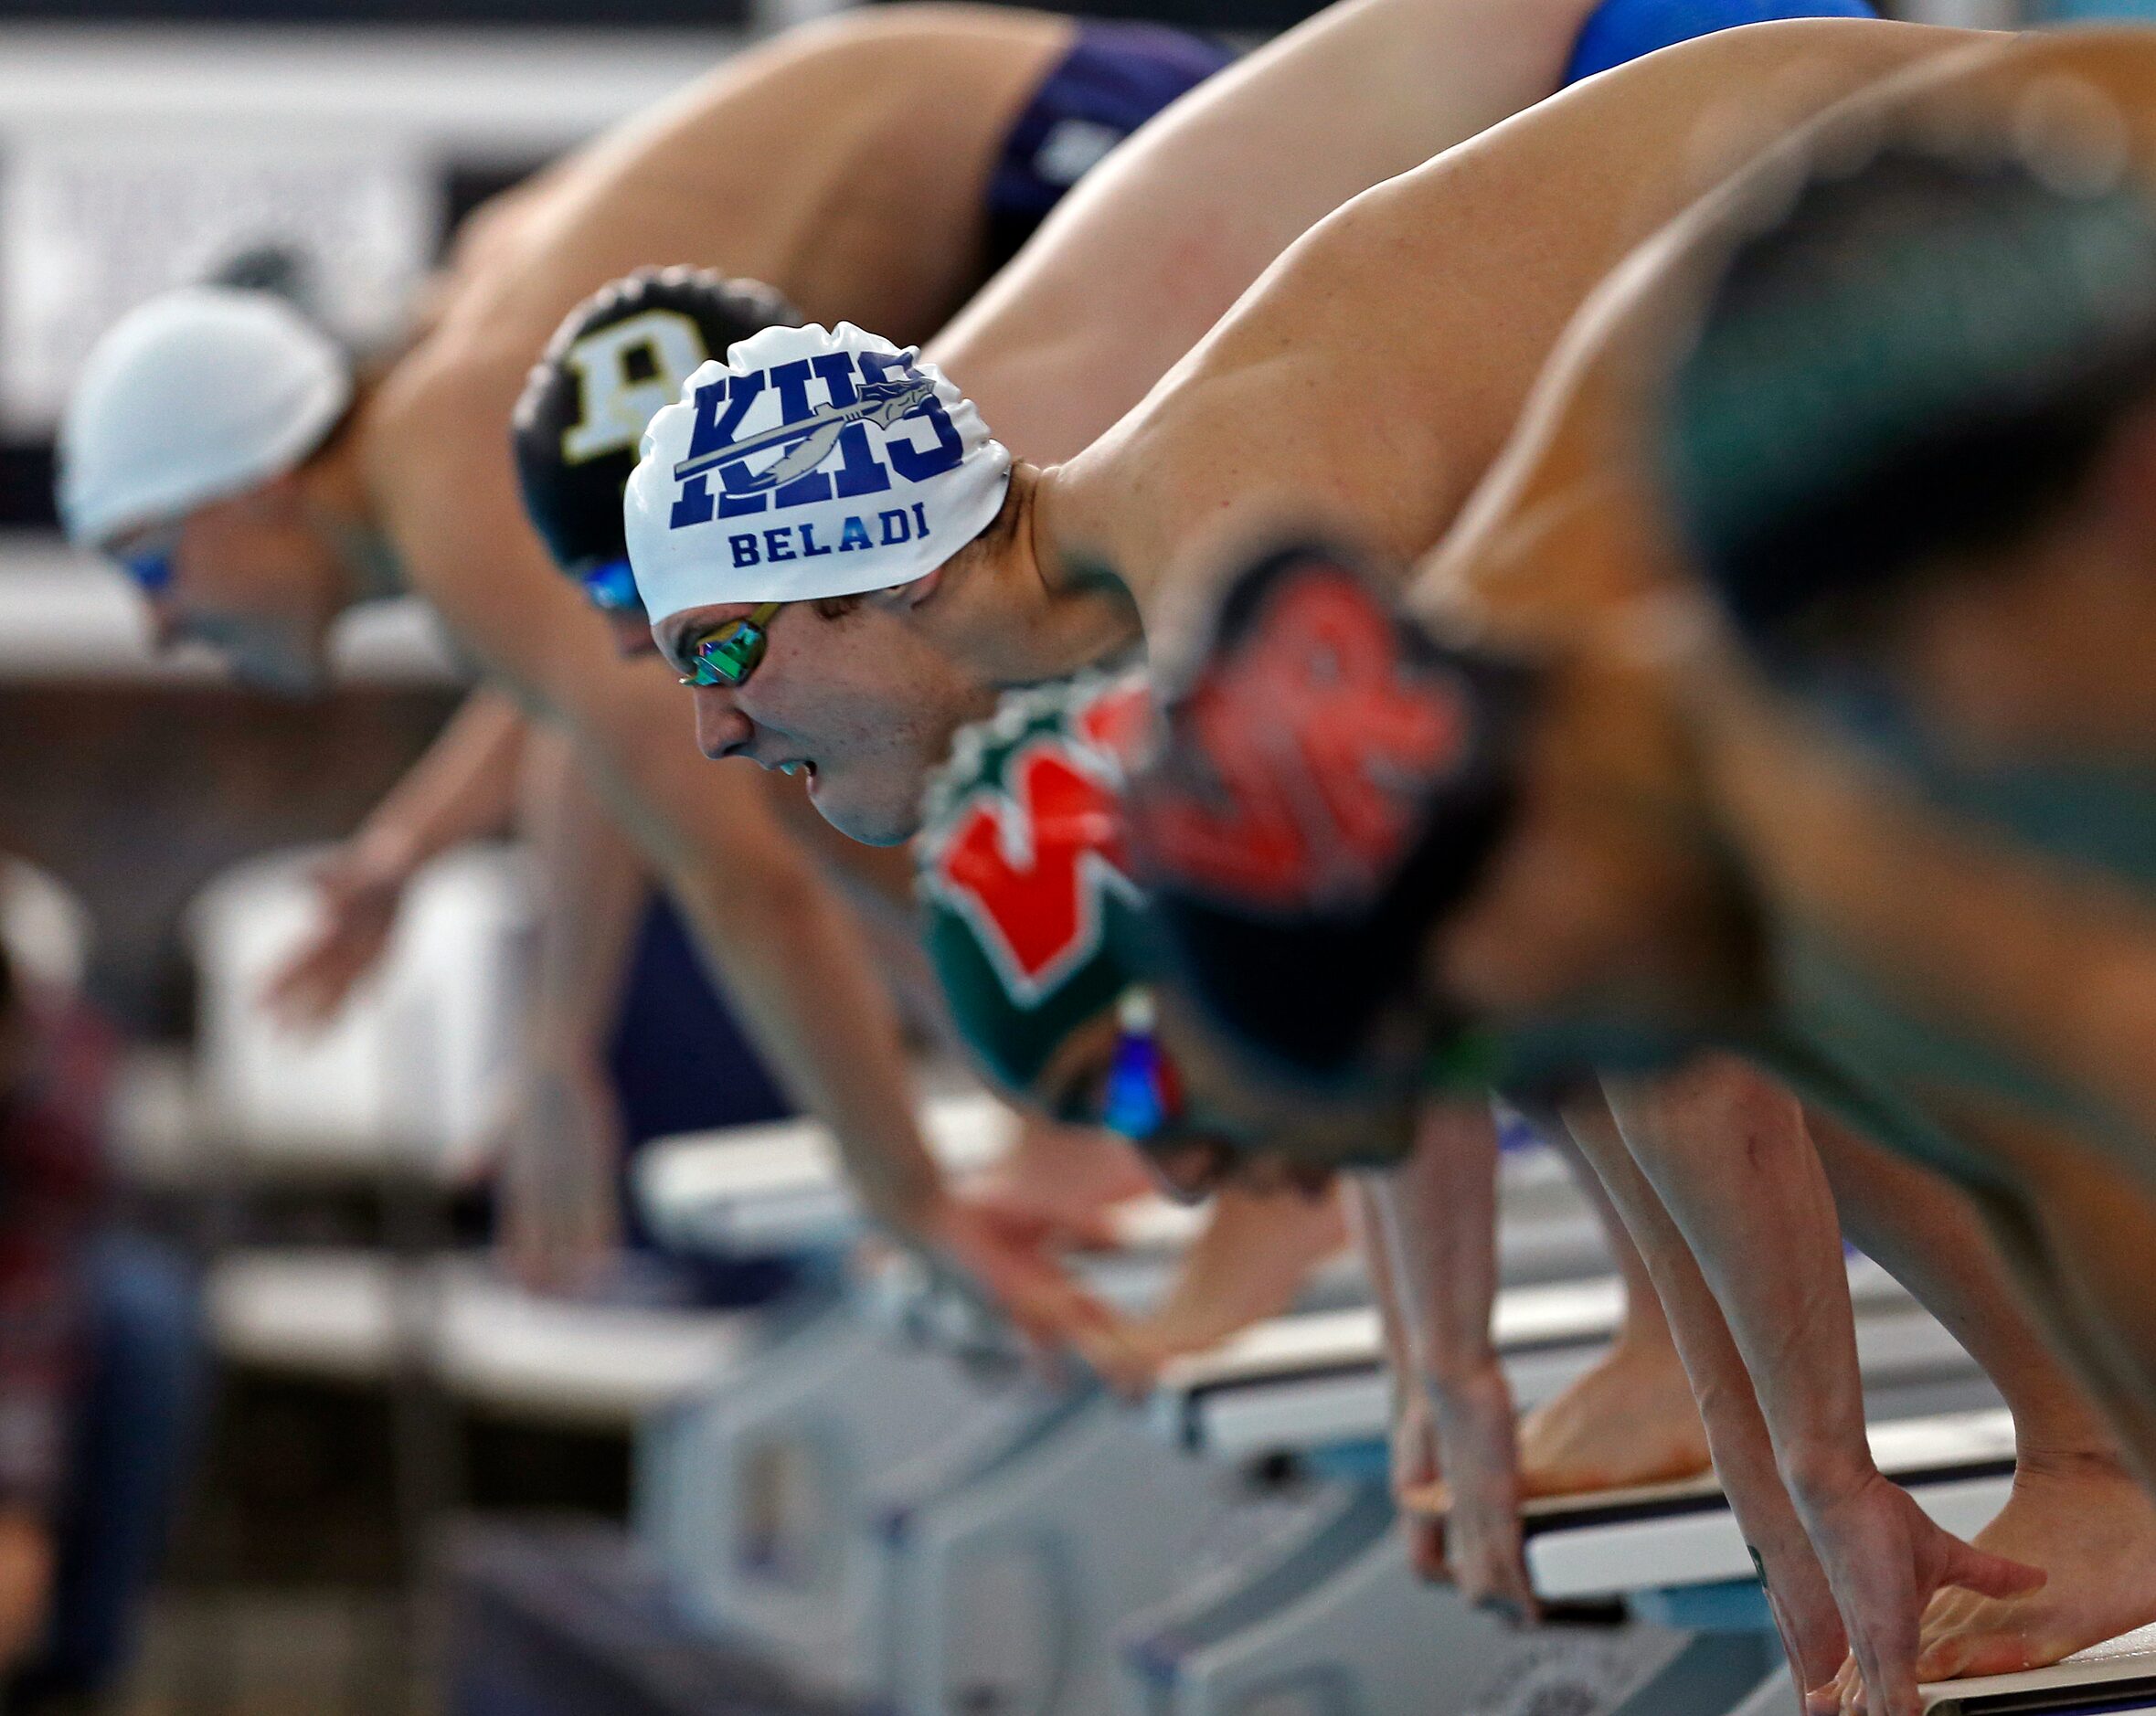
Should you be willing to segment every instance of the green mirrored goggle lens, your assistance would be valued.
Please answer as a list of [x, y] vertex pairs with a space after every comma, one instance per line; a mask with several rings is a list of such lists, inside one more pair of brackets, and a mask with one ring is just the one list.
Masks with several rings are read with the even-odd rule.
[[760, 662], [768, 646], [768, 622], [781, 604], [765, 602], [743, 619], [729, 621], [696, 641], [690, 650], [691, 671], [682, 678], [682, 684], [699, 687], [737, 686], [744, 683]]

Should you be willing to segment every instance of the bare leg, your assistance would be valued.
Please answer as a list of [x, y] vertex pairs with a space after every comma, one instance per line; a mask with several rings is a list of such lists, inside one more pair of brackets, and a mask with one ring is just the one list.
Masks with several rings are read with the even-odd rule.
[[1604, 1079], [1606, 1094], [1625, 1141], [1691, 1247], [1726, 1316], [1771, 1432], [1778, 1467], [1832, 1584], [1872, 1709], [1896, 1716], [1917, 1716], [1917, 1668], [1924, 1615], [1938, 1589], [1962, 1585], [2004, 1597], [2042, 1585], [2042, 1572], [1981, 1552], [1942, 1530], [1876, 1468], [1866, 1440], [1864, 1409], [1836, 1205], [1798, 1102], [1788, 1091], [1727, 1055], [1705, 1054], [1654, 1081]]
[[[1833, 1597], [1779, 1475], [1767, 1425], [1745, 1364], [1690, 1246], [1625, 1143], [1604, 1099], [1596, 1095], [1565, 1106], [1562, 1120], [1605, 1185], [1641, 1255], [1661, 1301], [1694, 1391], [1724, 1487], [1758, 1562], [1800, 1692], [1831, 1684], [1847, 1649]], [[1806, 1698], [1807, 1710], [1832, 1709], [1832, 1703]]]
[[1579, 1381], [1528, 1414], [1520, 1428], [1522, 1490], [1527, 1498], [1620, 1488], [1697, 1476], [1712, 1466], [1706, 1435], [1663, 1308], [1641, 1256], [1599, 1176], [1563, 1124], [1537, 1126], [1538, 1133], [1567, 1158], [1582, 1192], [1600, 1221], [1626, 1293], [1624, 1321], [1609, 1353]]
[[2156, 1505], [2123, 1463], [2117, 1437], [2087, 1392], [2055, 1358], [2014, 1293], [1984, 1224], [1970, 1203], [1944, 1181], [1815, 1113], [1807, 1117], [1850, 1233], [1944, 1322], [1999, 1386], [2014, 1415], [2019, 1458], [2013, 1493], [2002, 1513], [1975, 1540], [1979, 1547], [2045, 1570], [2049, 1581], [2039, 1592], [1999, 1600], [1960, 1590], [1940, 1593], [1926, 1614], [1918, 1674], [1928, 1680], [2048, 1666], [2081, 1649], [2156, 1620]]

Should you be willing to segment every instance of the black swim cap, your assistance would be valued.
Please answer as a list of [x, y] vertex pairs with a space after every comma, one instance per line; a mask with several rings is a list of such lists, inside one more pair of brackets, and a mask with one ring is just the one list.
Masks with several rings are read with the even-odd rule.
[[1127, 809], [1129, 842], [1141, 879], [1152, 888], [1158, 932], [1188, 986], [1221, 1027], [1249, 1049], [1303, 1079], [1336, 1086], [1403, 1085], [1420, 1079], [1430, 1050], [1447, 1051], [1463, 1022], [1439, 1018], [1418, 980], [1427, 930], [1472, 889], [1507, 827], [1515, 799], [1515, 760], [1527, 686], [1521, 668], [1440, 645], [1404, 619], [1353, 559], [1324, 546], [1299, 545], [1265, 556], [1226, 588], [1194, 670], [1161, 686], [1166, 738], [1133, 776]]
[[638, 461], [643, 429], [657, 410], [677, 400], [688, 375], [710, 358], [723, 358], [729, 346], [773, 324], [799, 325], [802, 318], [780, 294], [764, 285], [685, 267], [642, 270], [599, 290], [571, 312], [553, 335], [515, 408], [511, 438], [526, 513], [560, 568], [576, 577], [627, 558], [621, 493]]
[[1674, 371], [1659, 448], [1676, 515], [1705, 574], [1741, 632], [1777, 665], [1794, 666], [1806, 645], [1861, 630], [1869, 603], [1934, 556], [2006, 548], [2068, 502], [2123, 412], [2156, 385], [2156, 213], [2141, 192], [2109, 175], [2103, 189], [2076, 188], [2020, 159], [1960, 160], [1897, 146], [1853, 175], [1817, 178], [1773, 227], [1739, 243], [1717, 281], [1697, 342]]

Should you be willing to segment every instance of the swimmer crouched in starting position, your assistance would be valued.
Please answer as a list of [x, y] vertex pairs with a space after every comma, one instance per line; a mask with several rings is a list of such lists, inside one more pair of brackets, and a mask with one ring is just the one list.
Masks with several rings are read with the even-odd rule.
[[[1004, 1087], [1076, 1119], [1102, 1120], [1141, 1138], [1165, 1162], [1185, 1153], [1240, 1155], [1268, 1181], [1350, 1163], [1367, 1170], [1405, 1141], [1406, 1125], [1347, 1128], [1321, 1143], [1251, 1117], [1247, 1071], [1214, 1057], [1160, 973], [1149, 902], [1131, 878], [1122, 835], [1122, 760], [1148, 717], [1142, 683], [1095, 679], [1009, 696], [993, 721], [965, 729], [929, 793], [925, 831], [916, 848], [929, 947], [960, 1026]], [[1423, 1264], [1460, 1271], [1428, 1295], [1424, 1345], [1441, 1416], [1461, 1393], [1493, 1395], [1501, 1409], [1489, 1423], [1454, 1412], [1447, 1470], [1456, 1492], [1449, 1527], [1453, 1567], [1472, 1594], [1533, 1608], [1519, 1565], [1518, 1497], [1597, 1486], [1593, 1469], [1572, 1466], [1562, 1401], [1524, 1428], [1522, 1472], [1511, 1473], [1509, 1402], [1487, 1338], [1492, 1202], [1483, 1186], [1478, 1236], [1459, 1232], [1460, 1205], [1427, 1200], [1422, 1227], [1396, 1236], [1417, 1247], [1396, 1296], [1413, 1322]], [[2064, 1445], [2070, 1428], [2100, 1439], [2087, 1406], [2032, 1338], [1972, 1225], [1906, 1170], [1896, 1175], [1837, 1139], [1834, 1189], [1854, 1210], [1857, 1231], [1961, 1331], [2023, 1415], [2032, 1450]], [[1821, 1311], [1841, 1286], [1842, 1255], [1830, 1202], [1824, 1245], [1812, 1248], [1805, 1317], [1784, 1304], [1783, 1393], [1766, 1395], [1816, 1466], [1822, 1437], [1850, 1430], [1790, 1404], [1822, 1396], [1863, 1424], [1845, 1295], [1839, 1327]], [[1828, 1600], [1792, 1519], [1778, 1545], [1752, 1507], [1747, 1523], [1785, 1584], [1784, 1611], [1801, 1615], [1807, 1599], [1826, 1612], [1798, 1626], [1814, 1682], [1831, 1679], [1843, 1647]], [[1751, 1391], [1738, 1360], [1699, 1351], [1696, 1330], [1729, 1345], [1703, 1282], [1668, 1265], [1669, 1244], [1654, 1234], [1666, 1256], [1654, 1279], [1694, 1333], [1685, 1359]], [[1620, 1232], [1612, 1237], [1631, 1294], [1627, 1335], [1611, 1372], [1648, 1363], [1669, 1342], [1655, 1295]], [[1747, 1265], [1771, 1277], [1808, 1213], [1778, 1198]], [[1638, 1447], [1605, 1434], [1606, 1488], [1669, 1474], [1623, 1463], [1662, 1458], [1649, 1425]], [[1325, 982], [1325, 956], [1313, 944], [1263, 969]], [[2026, 1584], [2027, 1578], [1976, 1556], [1956, 1570], [1985, 1583]], [[1401, 1174], [1416, 1180], [1447, 1172], [1428, 1139]], [[1706, 1195], [1754, 1200], [1779, 1188], [1729, 1182]], [[1501, 1467], [1492, 1497], [1468, 1501], [1485, 1482], [1484, 1464]], [[1592, 1376], [1573, 1393], [1589, 1402], [1611, 1385]], [[1502, 1521], [1481, 1514], [1505, 1502], [1516, 1517]], [[1719, 1437], [1716, 1454], [1758, 1456]], [[1244, 968], [1245, 983], [1268, 980], [1256, 966]], [[1374, 1189], [1388, 1176], [1357, 1172]], [[1793, 1347], [1787, 1328], [1807, 1329]]]
[[[864, 899], [903, 893], [903, 871], [826, 840], [791, 782], [710, 774], [679, 739], [678, 693], [653, 662], [618, 660], [585, 592], [560, 576], [524, 519], [510, 455], [509, 420], [530, 366], [567, 312], [600, 285], [648, 262], [685, 262], [773, 281], [808, 313], [870, 315], [919, 338], [939, 326], [1063, 188], [1034, 172], [1040, 136], [1066, 119], [1111, 141], [1219, 68], [1223, 53], [1171, 31], [1083, 26], [1042, 15], [952, 7], [854, 17], [800, 30], [738, 58], [673, 101], [611, 132], [484, 209], [466, 227], [409, 346], [386, 366], [357, 365], [292, 308], [261, 293], [191, 291], [150, 302], [112, 331], [90, 361], [62, 433], [61, 509], [72, 535], [134, 569], [163, 638], [208, 641], [247, 677], [294, 691], [319, 682], [329, 624], [350, 603], [406, 588], [427, 598], [494, 683], [563, 731], [668, 885], [759, 1045], [784, 1082], [830, 1125], [868, 1206], [887, 1225], [951, 1259], [1036, 1333], [1052, 1337], [1096, 1314], [1033, 1246], [944, 1188], [917, 1131], [896, 1015], [855, 919], [818, 863], [834, 864]], [[620, 341], [590, 369], [579, 446], [589, 457], [632, 450], [653, 400], [637, 356], [674, 356], [696, 330], [675, 319], [635, 350]], [[744, 291], [734, 311], [757, 326], [779, 312], [769, 292]]]
[[[1892, 1145], [1947, 1169], [1987, 1211], [2034, 1210], [2002, 1225], [2023, 1276], [2136, 1454], [2147, 1460], [2146, 1363], [2132, 1357], [2142, 1298], [2104, 1271], [2146, 1246], [2147, 1200], [2056, 1118], [1970, 1065], [2042, 1064], [2056, 1031], [1999, 1032], [1997, 1016], [2071, 1003], [2055, 978], [2086, 947], [2039, 874], [2002, 870], [1996, 846], [1946, 843], [1905, 794], [1881, 793], [1775, 734], [1769, 710], [1681, 641], [1700, 629], [1670, 623], [1683, 556], [1656, 512], [1660, 473], [1648, 457], [1656, 358], [1742, 220], [1716, 209], [1641, 256], [1581, 320], [1513, 450], [1418, 595], [1441, 631], [1533, 660], [1535, 688], [1516, 707], [1513, 809], [1478, 866], [1455, 851], [1454, 873], [1469, 876], [1424, 943], [1418, 983], [1449, 996], [1456, 1017], [1508, 1022], [1535, 1052], [1608, 1062], [1671, 1038], [1746, 1043]], [[2004, 1606], [1949, 1598], [1929, 1618], [1928, 1672], [2046, 1659], [2144, 1617], [2151, 1559], [2145, 1505], [2099, 1445], [2034, 1467], [1983, 1542], [2051, 1570], [2047, 1592]], [[1819, 141], [1845, 174], [1898, 108], [1932, 121], [1956, 105], [2044, 118], [2069, 71], [2118, 90], [2147, 76], [2146, 40], [2124, 35], [2034, 42], [1989, 67], [1918, 72], [1899, 90], [1853, 102], [1849, 129]], [[1773, 370], [1756, 343], [1762, 315], [1791, 309], [1770, 295], [1737, 302], [1739, 334], [1710, 355]], [[1856, 962], [1863, 982], [1821, 986], [1815, 973], [1821, 942]], [[1982, 884], [1985, 924], [1938, 929]], [[1959, 962], [1965, 992], [1910, 984]], [[1852, 230], [1884, 238], [1890, 196]], [[1790, 251], [1817, 264], [1816, 231], [1799, 226]], [[1832, 383], [1832, 373], [1791, 378], [1791, 399]], [[1949, 1073], [1954, 1038], [1986, 1049]], [[1899, 991], [1904, 1018], [1882, 1020], [1881, 999]], [[1744, 497], [1726, 471], [1709, 498]], [[2066, 102], [2068, 139], [2087, 103]], [[1760, 179], [1786, 186], [1788, 159]]]

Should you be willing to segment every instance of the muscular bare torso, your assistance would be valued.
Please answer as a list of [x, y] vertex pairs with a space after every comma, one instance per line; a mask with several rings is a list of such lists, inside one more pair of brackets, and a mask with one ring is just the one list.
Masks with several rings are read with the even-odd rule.
[[1351, 202], [1290, 248], [1204, 342], [1099, 442], [1045, 481], [1039, 540], [1067, 565], [1105, 562], [1129, 583], [1151, 629], [1163, 590], [1212, 562], [1226, 544], [1269, 523], [1330, 524], [1401, 563], [1434, 545], [1505, 441], [1548, 352], [1582, 301], [1626, 251], [1775, 136], [1853, 90], [1923, 58], [1983, 39], [1962, 33], [1852, 20], [1811, 20], [1726, 32], [1666, 51], [1557, 95]]
[[[1968, 1124], [1972, 1100], [2001, 1113], [2042, 1114], [2095, 1143], [2156, 1135], [2156, 1099], [2130, 1043], [2156, 1023], [2156, 916], [2123, 885], [2076, 874], [1935, 811], [1778, 703], [1721, 644], [1688, 582], [1650, 463], [1653, 379], [1725, 235], [1726, 210], [1709, 207], [1638, 252], [1567, 336], [1515, 440], [1442, 550], [1427, 564], [1412, 598], [1423, 614], [1562, 661], [1570, 718], [1627, 791], [1690, 810], [1693, 844], [1733, 860], [1769, 932], [1771, 964], [1755, 1004], [1759, 1033], [1815, 1043], [1908, 1108], [1908, 1129], [1896, 1140], [1927, 1154], [1978, 1131]], [[2115, 143], [2156, 180], [2156, 41], [2124, 32], [2021, 40], [1959, 62], [1913, 71], [1892, 90], [1856, 104], [1927, 126], [2053, 123]]]

